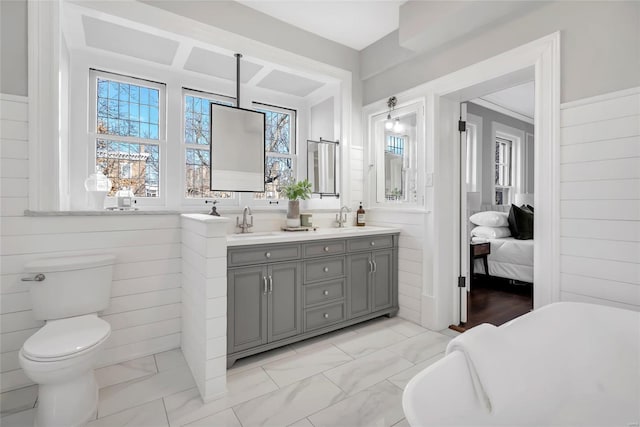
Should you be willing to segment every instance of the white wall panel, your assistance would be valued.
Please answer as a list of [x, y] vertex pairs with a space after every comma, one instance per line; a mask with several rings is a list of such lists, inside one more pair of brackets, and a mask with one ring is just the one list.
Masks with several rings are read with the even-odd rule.
[[569, 301], [586, 301], [640, 310], [640, 88], [575, 102], [561, 108], [561, 185], [560, 218], [561, 248], [561, 299]]

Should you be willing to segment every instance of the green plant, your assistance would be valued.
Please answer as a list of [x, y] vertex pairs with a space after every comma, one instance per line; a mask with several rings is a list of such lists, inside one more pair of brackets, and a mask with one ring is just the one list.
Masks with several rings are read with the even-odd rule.
[[284, 187], [283, 190], [286, 196], [290, 200], [305, 200], [310, 198], [311, 192], [311, 183], [306, 179], [301, 181], [295, 182]]

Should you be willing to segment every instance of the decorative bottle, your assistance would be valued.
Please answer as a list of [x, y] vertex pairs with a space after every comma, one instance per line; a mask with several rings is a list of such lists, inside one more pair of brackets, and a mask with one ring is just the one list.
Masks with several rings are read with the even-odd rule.
[[365, 210], [363, 209], [362, 202], [360, 202], [360, 205], [358, 210], [357, 211], [357, 215], [356, 226], [365, 226]]

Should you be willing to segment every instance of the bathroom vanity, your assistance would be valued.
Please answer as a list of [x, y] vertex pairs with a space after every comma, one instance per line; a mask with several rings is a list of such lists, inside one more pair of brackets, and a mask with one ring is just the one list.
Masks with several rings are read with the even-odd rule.
[[343, 229], [328, 229], [296, 233], [274, 232], [227, 236], [227, 367], [232, 366], [237, 359], [292, 343], [384, 315], [393, 316], [398, 312], [398, 229], [378, 227], [352, 227]]

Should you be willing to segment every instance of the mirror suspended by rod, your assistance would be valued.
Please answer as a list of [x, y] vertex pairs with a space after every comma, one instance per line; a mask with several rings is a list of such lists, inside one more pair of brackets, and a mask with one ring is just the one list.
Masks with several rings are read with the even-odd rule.
[[236, 106], [230, 106], [213, 103], [210, 104], [210, 187], [211, 191], [264, 192], [265, 188], [265, 114], [261, 112], [240, 108], [240, 75], [242, 54], [236, 52]]

